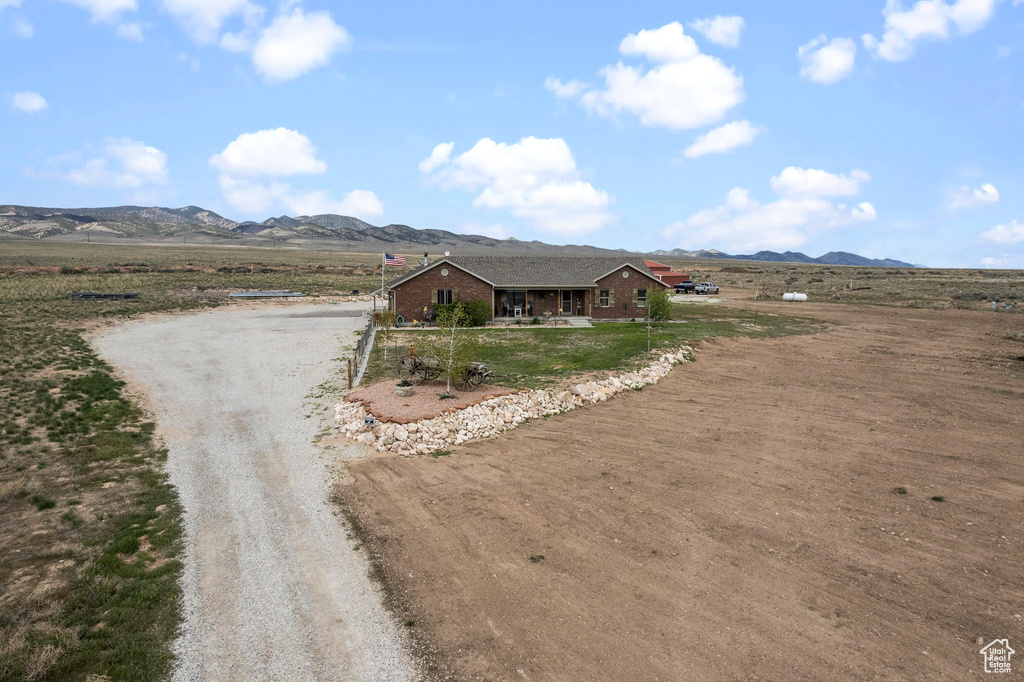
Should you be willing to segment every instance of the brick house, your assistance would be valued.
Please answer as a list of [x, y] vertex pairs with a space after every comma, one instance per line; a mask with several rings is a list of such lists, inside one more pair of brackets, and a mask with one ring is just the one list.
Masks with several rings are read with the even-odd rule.
[[433, 305], [480, 299], [491, 303], [492, 320], [522, 317], [562, 317], [577, 316], [601, 320], [645, 318], [648, 291], [667, 286], [655, 276], [641, 257], [519, 256], [447, 256], [416, 269], [389, 283], [391, 308], [400, 315], [405, 323], [424, 319], [426, 311]]

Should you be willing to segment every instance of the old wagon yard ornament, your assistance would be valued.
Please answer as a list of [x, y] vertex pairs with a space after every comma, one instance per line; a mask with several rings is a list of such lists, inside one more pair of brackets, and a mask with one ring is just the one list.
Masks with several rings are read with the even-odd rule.
[[[412, 354], [408, 354], [399, 363], [399, 378], [415, 386], [426, 380], [434, 380], [440, 378], [443, 372], [437, 361]], [[484, 362], [474, 362], [469, 365], [461, 376], [454, 381], [455, 387], [461, 391], [474, 391], [476, 387], [488, 380], [499, 376], [490, 371]]]

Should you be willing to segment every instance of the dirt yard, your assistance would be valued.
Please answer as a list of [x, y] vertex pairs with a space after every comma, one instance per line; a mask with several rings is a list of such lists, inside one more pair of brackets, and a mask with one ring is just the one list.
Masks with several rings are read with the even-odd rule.
[[695, 364], [679, 368], [659, 385], [598, 405], [525, 426], [497, 439], [468, 444], [439, 459], [380, 455], [352, 461], [342, 493], [420, 639], [435, 647], [434, 671], [457, 679], [594, 680], [968, 679], [984, 677], [980, 647], [999, 636], [1020, 651], [1024, 641], [1024, 463], [1024, 349], [1022, 315], [815, 304], [747, 303], [747, 307], [805, 313], [837, 324], [818, 335], [765, 340], [726, 339], [701, 346]]
[[392, 380], [361, 387], [346, 394], [344, 399], [348, 402], [358, 402], [379, 421], [403, 424], [436, 417], [447, 411], [461, 410], [494, 397], [517, 393], [518, 390], [488, 383], [478, 387], [476, 391], [460, 391], [453, 387], [451, 393], [455, 397], [450, 400], [439, 400], [439, 395], [446, 393], [446, 384], [439, 381], [430, 381], [417, 385], [412, 396], [397, 398], [395, 390], [399, 380]]

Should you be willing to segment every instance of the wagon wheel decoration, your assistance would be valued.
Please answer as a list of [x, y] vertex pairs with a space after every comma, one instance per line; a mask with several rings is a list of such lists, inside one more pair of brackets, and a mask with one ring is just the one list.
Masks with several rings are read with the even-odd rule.
[[469, 392], [474, 391], [479, 384], [483, 383], [486, 379], [486, 369], [474, 364], [468, 368], [460, 379], [454, 383], [456, 387], [459, 391]]
[[418, 385], [422, 383], [426, 377], [426, 369], [422, 361], [417, 356], [406, 355], [399, 363], [399, 378], [414, 385]]

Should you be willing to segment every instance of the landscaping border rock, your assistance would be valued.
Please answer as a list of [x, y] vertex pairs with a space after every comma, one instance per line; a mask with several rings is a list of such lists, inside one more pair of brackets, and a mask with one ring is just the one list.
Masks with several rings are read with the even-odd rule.
[[335, 406], [335, 421], [341, 424], [339, 431], [348, 438], [381, 451], [396, 452], [400, 454], [427, 454], [472, 440], [491, 437], [533, 419], [562, 413], [582, 406], [606, 401], [618, 393], [628, 390], [638, 390], [647, 385], [655, 384], [670, 373], [675, 365], [693, 361], [693, 348], [684, 346], [676, 351], [661, 355], [654, 363], [638, 370], [599, 381], [590, 381], [574, 385], [567, 390], [533, 390], [489, 399], [464, 409], [453, 410], [433, 418], [405, 424], [385, 423], [369, 426], [363, 420], [370, 414], [358, 403], [342, 402]]

